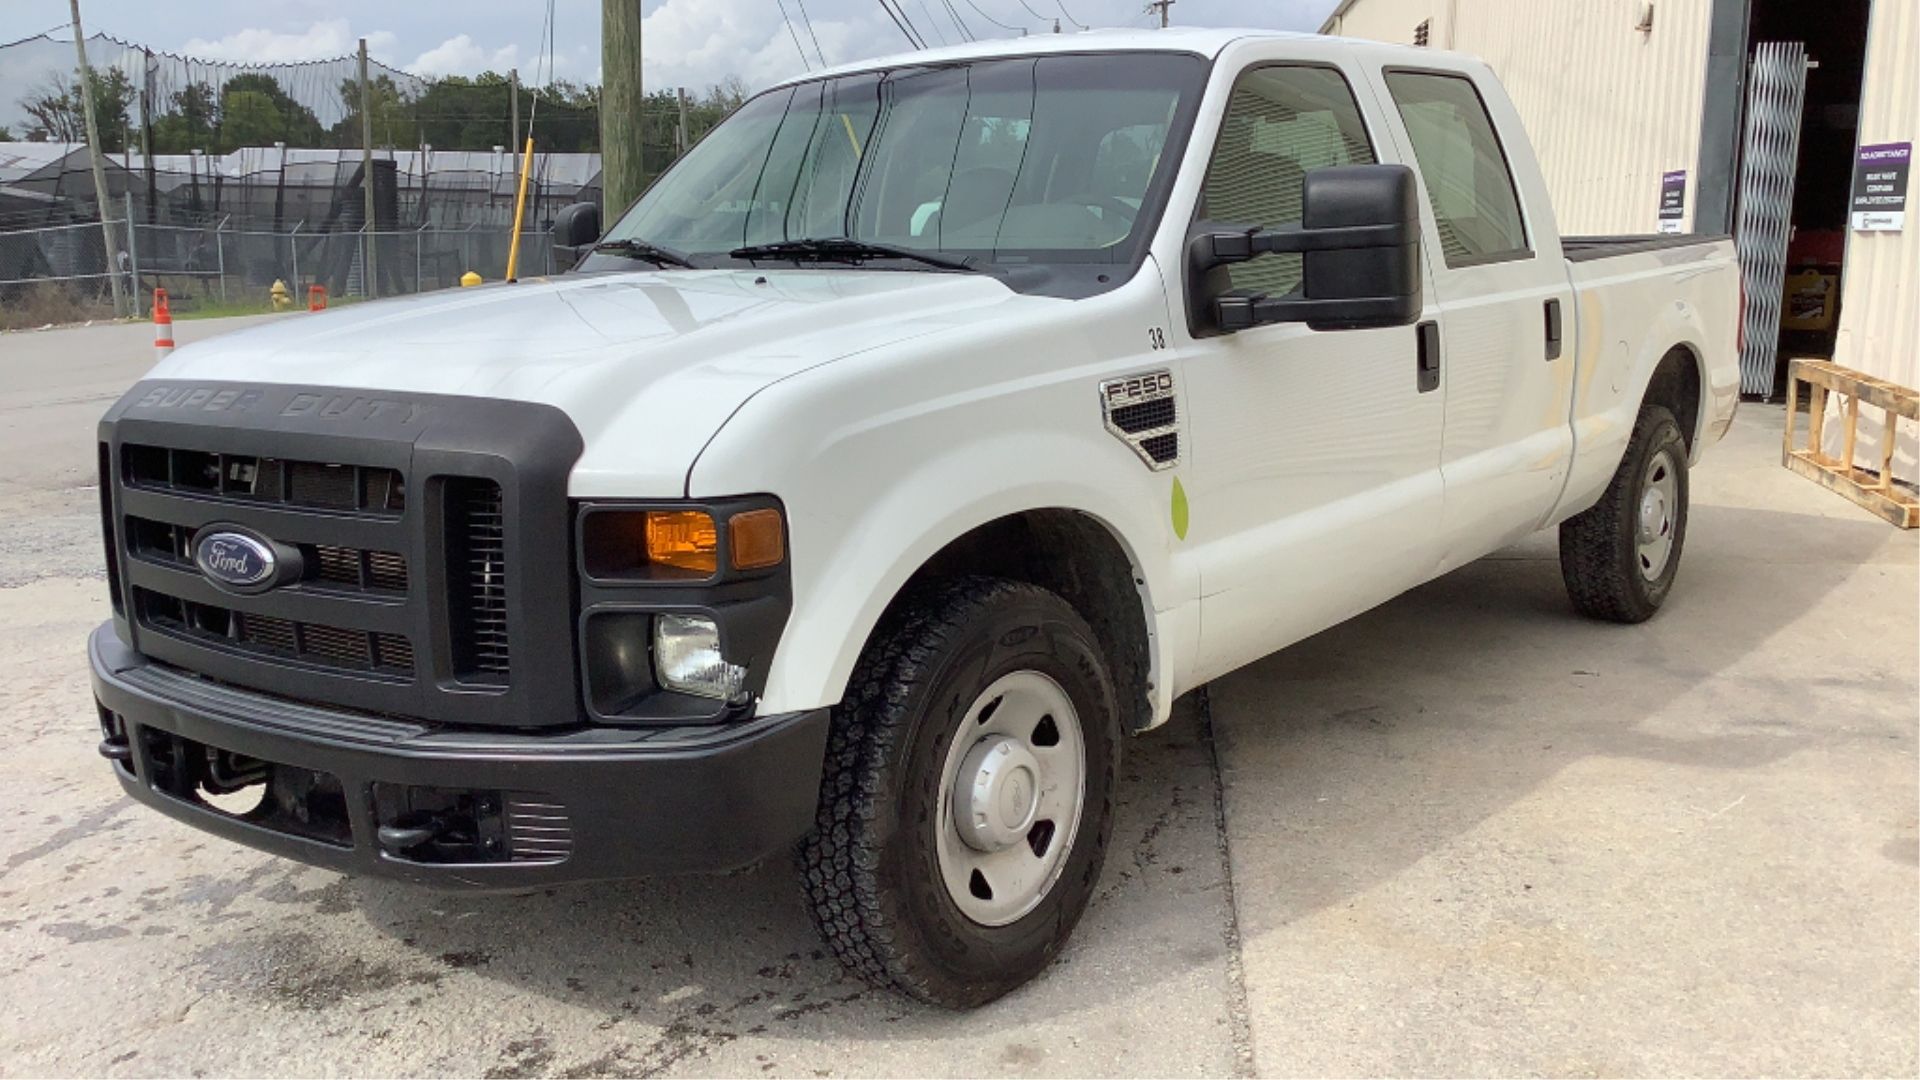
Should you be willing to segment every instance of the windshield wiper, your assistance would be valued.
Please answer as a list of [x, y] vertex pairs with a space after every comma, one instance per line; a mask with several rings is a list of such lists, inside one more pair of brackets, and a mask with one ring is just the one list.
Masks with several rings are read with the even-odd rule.
[[951, 259], [910, 248], [846, 238], [819, 238], [779, 241], [741, 247], [728, 252], [731, 257], [745, 259], [788, 259], [798, 261], [843, 261], [857, 263], [873, 259], [890, 258], [910, 260], [941, 269], [963, 272], [981, 272], [970, 261]]
[[670, 266], [688, 269], [696, 268], [687, 256], [671, 249], [642, 240], [632, 239], [615, 239], [596, 244], [591, 250], [596, 253], [609, 253], [648, 261], [660, 266]]

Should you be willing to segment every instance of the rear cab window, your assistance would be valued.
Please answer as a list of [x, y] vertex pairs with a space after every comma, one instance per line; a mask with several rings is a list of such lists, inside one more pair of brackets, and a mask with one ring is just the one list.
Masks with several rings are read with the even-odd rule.
[[1492, 118], [1472, 80], [1460, 74], [1388, 69], [1383, 76], [1413, 148], [1433, 214], [1443, 255], [1449, 269], [1527, 258], [1532, 254], [1514, 179]]

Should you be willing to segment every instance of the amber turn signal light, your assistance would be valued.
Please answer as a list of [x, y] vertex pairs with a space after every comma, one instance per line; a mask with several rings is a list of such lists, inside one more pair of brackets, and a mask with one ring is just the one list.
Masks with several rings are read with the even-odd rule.
[[645, 544], [647, 560], [651, 564], [704, 575], [714, 574], [718, 567], [718, 534], [713, 518], [704, 511], [687, 510], [683, 511], [648, 511], [645, 515]]
[[785, 559], [783, 521], [779, 510], [767, 508], [737, 513], [729, 519], [730, 564], [734, 570], [755, 570], [779, 565]]

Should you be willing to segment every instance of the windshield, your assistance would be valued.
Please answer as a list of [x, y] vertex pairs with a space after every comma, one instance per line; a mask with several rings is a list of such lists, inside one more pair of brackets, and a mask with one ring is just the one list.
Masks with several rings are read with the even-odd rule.
[[750, 100], [662, 176], [606, 235], [607, 241], [638, 240], [672, 249], [705, 265], [721, 265], [737, 247], [801, 240], [846, 239], [987, 262], [1126, 262], [1138, 257], [1168, 186], [1190, 112], [1205, 77], [1205, 61], [1185, 54], [1134, 53], [989, 60], [959, 65], [870, 72], [779, 88]]

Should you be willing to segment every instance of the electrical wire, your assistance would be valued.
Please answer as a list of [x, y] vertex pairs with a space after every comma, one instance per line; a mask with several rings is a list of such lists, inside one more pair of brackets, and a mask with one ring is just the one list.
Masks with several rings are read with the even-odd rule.
[[804, 4], [804, 0], [794, 0], [798, 6], [821, 64], [823, 68], [829, 66], [822, 50], [810, 18]]
[[1088, 25], [1080, 22], [1071, 15], [1064, 6], [1063, 0], [1056, 0], [1056, 3], [1069, 22], [1081, 30], [1089, 29]]
[[943, 46], [949, 44], [948, 38], [940, 27], [927, 3], [927, 0], [917, 0], [924, 13]]
[[949, 16], [968, 42], [977, 40], [968, 26], [964, 22], [953, 5], [952, 0], [942, 0], [943, 5]]
[[1028, 32], [1028, 28], [1012, 26], [1001, 22], [989, 15], [973, 0], [965, 0], [966, 4], [970, 7], [985, 20], [993, 25], [1006, 30], [1024, 35]]
[[907, 39], [911, 47], [922, 50], [927, 47], [923, 38], [916, 34], [910, 19], [906, 16], [904, 8], [898, 8], [888, 0], [877, 0], [882, 7]]
[[803, 47], [802, 46], [782, 0], [775, 0], [787, 28], [806, 71], [811, 72], [812, 66]]

